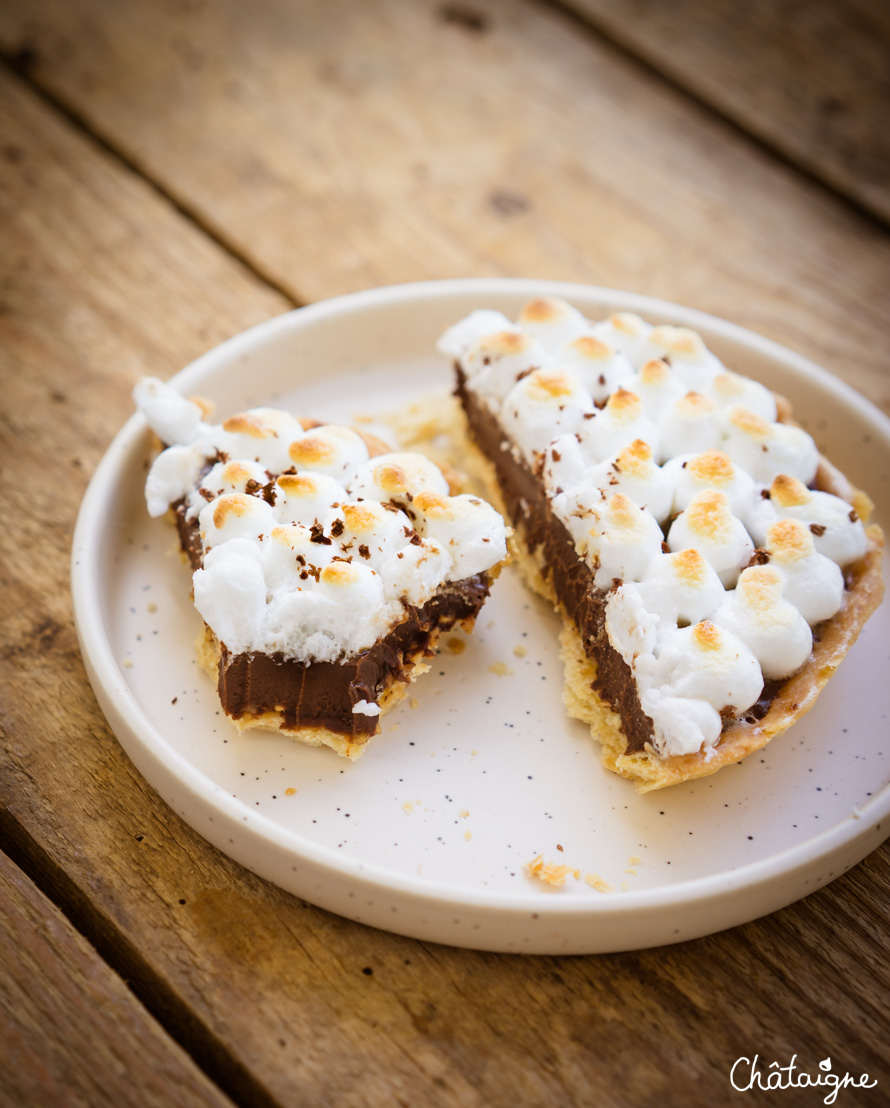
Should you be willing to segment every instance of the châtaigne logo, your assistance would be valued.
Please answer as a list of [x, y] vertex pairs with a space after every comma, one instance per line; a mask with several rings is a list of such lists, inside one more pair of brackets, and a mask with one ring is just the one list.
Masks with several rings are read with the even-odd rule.
[[730, 1072], [730, 1082], [735, 1091], [746, 1092], [755, 1089], [765, 1091], [812, 1087], [826, 1087], [830, 1090], [824, 1098], [823, 1103], [833, 1106], [841, 1088], [874, 1088], [879, 1082], [869, 1080], [869, 1074], [863, 1074], [857, 1079], [846, 1073], [842, 1076], [831, 1071], [831, 1059], [826, 1058], [819, 1062], [816, 1074], [809, 1074], [797, 1066], [797, 1055], [793, 1054], [791, 1062], [782, 1067], [776, 1060], [763, 1069], [756, 1054], [753, 1059], [742, 1057], [736, 1060]]

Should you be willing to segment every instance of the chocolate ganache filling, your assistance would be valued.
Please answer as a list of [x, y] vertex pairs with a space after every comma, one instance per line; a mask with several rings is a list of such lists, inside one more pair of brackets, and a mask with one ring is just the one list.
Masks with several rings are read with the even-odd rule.
[[[235, 719], [275, 712], [282, 714], [281, 729], [322, 728], [362, 742], [377, 732], [379, 716], [352, 711], [361, 700], [373, 704], [396, 681], [408, 681], [410, 668], [420, 658], [432, 656], [435, 633], [452, 629], [457, 623], [474, 619], [489, 594], [490, 577], [487, 572], [441, 586], [437, 593], [420, 608], [405, 604], [404, 619], [373, 646], [339, 662], [305, 662], [276, 653], [266, 654], [257, 652], [233, 654], [221, 643], [218, 684], [219, 695], [226, 714]], [[201, 567], [203, 554], [197, 518], [187, 519], [184, 501], [174, 506], [181, 545], [194, 570]]]
[[543, 571], [550, 579], [558, 601], [576, 625], [586, 652], [596, 663], [597, 675], [594, 686], [599, 695], [619, 714], [627, 741], [626, 753], [642, 751], [653, 736], [653, 722], [642, 710], [632, 672], [622, 657], [610, 644], [605, 628], [605, 602], [608, 594], [595, 585], [593, 571], [576, 552], [574, 540], [564, 525], [555, 515], [545, 494], [543, 484], [505, 440], [503, 431], [495, 418], [466, 387], [466, 376], [456, 365], [457, 379], [456, 392], [467, 418], [473, 439], [495, 468], [506, 511], [512, 525], [521, 533], [530, 553], [540, 552]]

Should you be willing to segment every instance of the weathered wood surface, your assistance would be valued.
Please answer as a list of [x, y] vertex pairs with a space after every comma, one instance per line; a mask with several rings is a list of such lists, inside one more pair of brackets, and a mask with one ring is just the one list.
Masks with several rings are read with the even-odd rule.
[[788, 158], [886, 223], [890, 223], [890, 32], [890, 6], [883, 0], [744, 0], [670, 0], [564, 0], [594, 28]]
[[883, 327], [890, 248], [874, 226], [704, 110], [579, 27], [578, 20], [530, 0], [496, 0], [451, 6], [435, 0], [294, 4], [289, 1], [143, 4], [140, 0], [31, 0], [0, 6], [0, 47], [37, 82], [297, 300], [312, 300], [361, 287], [425, 278], [499, 273], [575, 279], [669, 297], [750, 326], [821, 361], [890, 410], [883, 348], [873, 337]]
[[146, 1108], [222, 1107], [232, 1103], [213, 1086], [183, 1050], [152, 1019], [121, 980], [38, 889], [0, 851], [0, 1106], [18, 1108], [28, 1105], [64, 1105], [68, 1108], [94, 1108], [98, 1105], [140, 1104]]
[[[365, 110], [365, 128], [381, 127], [396, 166], [359, 143], [355, 170], [340, 147], [359, 138], [356, 122], [336, 139], [305, 115], [300, 129], [281, 108], [279, 135], [259, 110], [276, 87], [288, 97], [287, 45], [298, 73], [303, 35], [285, 35], [284, 8], [269, 8], [266, 66], [257, 61], [253, 22], [239, 23], [235, 7], [218, 9], [230, 39], [201, 38], [207, 69], [239, 81], [258, 115], [253, 137], [244, 112], [194, 151], [198, 173], [188, 162], [196, 119], [214, 114], [214, 83], [196, 100], [189, 72], [173, 74], [157, 27], [193, 28], [193, 9], [144, 10], [141, 36], [127, 28], [137, 8], [73, 8], [74, 38], [61, 8], [3, 9], [0, 24], [31, 43], [33, 80], [54, 92], [91, 58], [77, 112], [177, 199], [180, 211], [15, 78], [0, 78], [2, 268], [0, 456], [5, 524], [0, 530], [0, 837], [174, 1037], [238, 1103], [291, 1105], [710, 1104], [727, 1102], [729, 1065], [743, 1053], [780, 1060], [826, 1057], [890, 1084], [885, 1011], [890, 974], [883, 948], [890, 861], [887, 846], [828, 888], [767, 920], [676, 948], [596, 958], [524, 958], [451, 950], [383, 934], [314, 909], [267, 885], [218, 854], [178, 819], [139, 778], [111, 736], [84, 677], [71, 621], [67, 560], [71, 529], [87, 476], [130, 408], [129, 387], [142, 371], [164, 375], [220, 339], [289, 306], [255, 275], [268, 272], [296, 298], [307, 299], [367, 282], [454, 272], [520, 271], [593, 279], [611, 265], [615, 279], [776, 329], [880, 400], [887, 243], [859, 219], [675, 99], [658, 109], [655, 88], [605, 51], [594, 58], [628, 101], [612, 102], [614, 154], [623, 130], [649, 136], [650, 118], [669, 123], [686, 154], [700, 147], [693, 198], [668, 188], [669, 223], [654, 197], [628, 198], [614, 185], [597, 193], [601, 254], [586, 227], [573, 234], [593, 158], [566, 189], [535, 157], [532, 172], [517, 155], [558, 125], [564, 143], [581, 133], [557, 111], [593, 66], [563, 22], [533, 8], [488, 6], [489, 30], [481, 34], [419, 5], [405, 32], [392, 6], [328, 32], [353, 46], [336, 85], [313, 73], [318, 114]], [[432, 141], [467, 125], [486, 104], [506, 129], [494, 173], [473, 130], [458, 167]], [[462, 81], [439, 111], [413, 50], [436, 44]], [[510, 127], [503, 98], [520, 90], [523, 68], [547, 111]], [[535, 208], [524, 212], [486, 203], [492, 182], [527, 193], [517, 167], [535, 179]], [[283, 205], [258, 167], [255, 192], [235, 187], [249, 158], [281, 164]], [[747, 229], [725, 219], [745, 177], [776, 186], [746, 200]], [[423, 163], [448, 180], [409, 192], [410, 165]], [[251, 273], [185, 214], [191, 211], [251, 261]], [[715, 229], [726, 226], [740, 258], [714, 258]], [[626, 148], [617, 169], [640, 171], [654, 150]], [[316, 224], [295, 202], [314, 179]], [[383, 109], [403, 103], [401, 147]], [[87, 101], [99, 89], [102, 112], [122, 119], [115, 133]], [[292, 152], [297, 141], [318, 155], [306, 168]], [[784, 1092], [782, 1104], [812, 1103], [812, 1095]], [[844, 282], [836, 282], [836, 250], [844, 250]], [[586, 89], [602, 103], [609, 83]], [[343, 72], [357, 87], [345, 97]]]

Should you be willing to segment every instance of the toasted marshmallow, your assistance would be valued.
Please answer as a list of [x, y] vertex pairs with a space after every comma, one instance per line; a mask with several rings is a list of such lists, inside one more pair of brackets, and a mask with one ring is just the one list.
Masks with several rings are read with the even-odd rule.
[[695, 548], [689, 548], [676, 552], [657, 554], [651, 559], [637, 587], [642, 601], [650, 611], [660, 615], [664, 627], [698, 623], [712, 616], [725, 597], [726, 591], [715, 570]]
[[818, 451], [812, 438], [800, 428], [780, 423], [771, 423], [742, 406], [727, 408], [724, 426], [726, 441], [723, 449], [759, 483], [769, 484], [777, 474], [787, 474], [798, 478], [807, 485], [814, 479], [819, 462]]
[[288, 451], [291, 464], [300, 472], [308, 471], [327, 475], [346, 485], [350, 484], [357, 474], [360, 467], [369, 457], [368, 447], [362, 438], [350, 428], [334, 425], [324, 425], [310, 429], [303, 437], [292, 442]]
[[719, 712], [731, 707], [737, 712], [743, 712], [758, 700], [763, 687], [763, 677], [759, 663], [750, 648], [729, 629], [706, 620], [695, 625], [670, 631], [664, 636], [650, 685], [672, 696], [704, 701]]
[[548, 446], [544, 455], [543, 481], [547, 495], [551, 498], [567, 491], [572, 491], [585, 484], [591, 465], [591, 460], [583, 450], [575, 434], [563, 434], [554, 439]]
[[635, 368], [643, 364], [648, 340], [653, 328], [638, 315], [627, 312], [619, 312], [611, 315], [604, 321], [597, 323], [592, 330], [596, 337], [625, 357]]
[[376, 501], [362, 500], [357, 502], [342, 504], [337, 522], [330, 523], [328, 531], [343, 554], [376, 570], [397, 551], [409, 543], [414, 535], [414, 527], [404, 511], [393, 511]]
[[617, 580], [639, 581], [652, 557], [661, 550], [662, 532], [652, 515], [639, 507], [621, 493], [616, 493], [592, 513], [593, 521], [587, 536], [586, 560], [594, 572], [594, 580], [597, 587], [607, 589]]
[[779, 572], [782, 578], [782, 594], [785, 600], [793, 604], [810, 625], [829, 618], [839, 610], [843, 601], [844, 587], [843, 573], [836, 563], [815, 549], [813, 534], [804, 523], [793, 519], [784, 519], [772, 524], [767, 530], [764, 547], [769, 556], [769, 564]]
[[806, 620], [794, 605], [782, 597], [782, 575], [775, 567], [768, 565], [754, 565], [742, 571], [735, 590], [727, 595], [723, 603], [714, 614], [713, 623], [739, 637], [754, 654], [766, 679], [778, 679], [795, 672], [808, 657], [812, 649], [812, 634]]
[[479, 498], [471, 495], [445, 497], [427, 490], [417, 495], [412, 505], [417, 515], [416, 526], [422, 536], [433, 539], [451, 555], [453, 579], [458, 580], [477, 575], [506, 556], [506, 541], [502, 519], [491, 506]]
[[689, 328], [662, 325], [654, 328], [649, 334], [645, 348], [644, 360], [659, 359], [667, 360], [685, 390], [706, 393], [715, 377], [724, 370], [722, 364], [706, 347], [700, 335]]
[[274, 526], [264, 537], [261, 546], [261, 563], [268, 592], [273, 593], [292, 588], [311, 588], [317, 580], [322, 568], [328, 564], [339, 551], [332, 543], [321, 543], [316, 541], [320, 533], [301, 523]]
[[198, 514], [208, 501], [228, 493], [243, 493], [254, 495], [270, 482], [269, 474], [259, 463], [251, 461], [228, 461], [215, 463], [195, 488], [195, 482], [188, 498], [187, 518], [191, 518]]
[[434, 593], [442, 581], [457, 579], [450, 554], [432, 536], [421, 540], [421, 544], [410, 544], [398, 551], [381, 566], [379, 572], [384, 585], [385, 596], [388, 601], [398, 603], [402, 600], [418, 607], [424, 604]]
[[615, 455], [637, 439], [641, 440], [648, 444], [655, 454], [658, 444], [658, 433], [654, 423], [643, 415], [639, 398], [633, 393], [620, 388], [608, 398], [605, 408], [584, 424], [580, 432], [582, 446], [594, 461], [598, 462]]
[[263, 500], [250, 495], [231, 493], [217, 498], [206, 505], [199, 514], [199, 529], [205, 551], [236, 538], [247, 538], [259, 542], [262, 535], [270, 533], [277, 521], [270, 505]]
[[712, 747], [717, 743], [722, 733], [722, 719], [719, 712], [705, 700], [674, 695], [669, 687], [647, 689], [641, 696], [641, 708], [653, 720], [653, 746], [659, 754], [666, 757], [697, 753]]
[[766, 421], [773, 422], [777, 419], [777, 406], [774, 393], [758, 382], [725, 369], [711, 381], [709, 394], [719, 409], [742, 406]]
[[468, 316], [445, 331], [438, 341], [437, 348], [441, 354], [460, 362], [474, 345], [487, 335], [518, 330], [505, 315], [495, 310], [475, 310]]
[[400, 506], [407, 506], [417, 493], [427, 490], [447, 495], [449, 491], [447, 480], [437, 466], [421, 454], [394, 452], [372, 458], [362, 466], [349, 490], [354, 501], [362, 498], [387, 502], [391, 501]]
[[501, 412], [501, 420], [504, 428], [529, 461], [534, 464], [537, 453], [542, 453], [553, 440], [563, 434], [577, 432], [585, 421], [595, 410], [591, 397], [569, 372], [557, 370], [536, 370], [518, 382], [506, 397]]
[[276, 520], [282, 524], [301, 523], [310, 526], [316, 522], [325, 528], [337, 516], [340, 505], [349, 498], [344, 486], [326, 474], [308, 473], [284, 473], [277, 479], [274, 512]]
[[580, 336], [590, 330], [590, 324], [580, 312], [565, 301], [559, 298], [541, 297], [530, 301], [523, 306], [517, 319], [517, 325], [523, 332], [539, 342], [548, 353], [554, 354]]
[[595, 403], [603, 402], [620, 387], [629, 387], [634, 378], [633, 370], [628, 360], [605, 343], [590, 334], [583, 334], [567, 345], [558, 355], [555, 364], [558, 368], [570, 371], [580, 384], [591, 396]]
[[755, 483], [748, 473], [732, 461], [727, 454], [717, 450], [709, 450], [699, 454], [681, 454], [666, 462], [664, 468], [674, 486], [672, 512], [682, 512], [697, 493], [710, 489], [723, 492], [727, 496], [730, 510], [741, 519], [745, 519], [755, 493]]
[[716, 571], [725, 587], [733, 587], [741, 568], [746, 565], [754, 551], [754, 546], [742, 522], [731, 513], [727, 495], [721, 491], [707, 490], [694, 496], [685, 510], [674, 521], [669, 531], [667, 541], [671, 551], [681, 551], [691, 547], [695, 547]]
[[196, 571], [193, 577], [194, 602], [199, 613], [231, 653], [236, 654], [250, 651], [262, 637], [262, 627], [265, 614], [267, 589], [261, 565], [259, 544], [251, 538], [233, 538], [214, 547], [206, 553], [203, 568]]
[[587, 474], [586, 483], [609, 495], [619, 491], [640, 507], [646, 508], [660, 524], [670, 515], [673, 499], [673, 483], [669, 474], [654, 463], [650, 446], [641, 439], [636, 439], [617, 454], [592, 467]]
[[171, 386], [157, 378], [148, 377], [139, 381], [133, 389], [133, 399], [152, 430], [165, 445], [191, 444], [199, 437], [203, 416], [202, 408], [196, 403], [185, 398]]
[[801, 481], [783, 474], [776, 477], [770, 486], [769, 497], [756, 500], [747, 519], [748, 526], [759, 545], [764, 545], [769, 527], [779, 519], [793, 519], [805, 524], [812, 534], [816, 550], [841, 566], [845, 566], [863, 556], [867, 550], [868, 540], [861, 520], [856, 512], [847, 501], [826, 492], [808, 489]]
[[199, 441], [188, 445], [177, 444], [169, 447], [156, 457], [152, 465], [146, 481], [145, 495], [149, 514], [154, 517], [164, 515], [171, 505], [189, 496], [194, 490], [207, 459], [204, 446]]
[[483, 336], [469, 349], [462, 362], [469, 381], [469, 387], [479, 395], [501, 403], [517, 382], [533, 370], [546, 364], [548, 357], [543, 347], [530, 336], [516, 331], [503, 331]]
[[659, 460], [663, 461], [685, 452], [702, 452], [715, 448], [720, 444], [722, 436], [716, 417], [716, 406], [711, 399], [697, 392], [688, 392], [665, 411], [657, 422], [659, 430]]
[[277, 409], [265, 408], [254, 408], [230, 417], [223, 422], [221, 431], [213, 434], [211, 441], [233, 460], [253, 460], [273, 473], [280, 473], [293, 465], [288, 452], [291, 443], [305, 434], [298, 421], [288, 413]]
[[633, 380], [627, 387], [639, 397], [644, 415], [656, 422], [679, 400], [688, 392], [665, 361], [654, 359], [644, 363], [634, 376]]

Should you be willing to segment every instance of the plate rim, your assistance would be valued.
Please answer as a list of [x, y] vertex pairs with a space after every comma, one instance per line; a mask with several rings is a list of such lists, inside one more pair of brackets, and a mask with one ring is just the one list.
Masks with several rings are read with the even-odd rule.
[[[115, 436], [92, 475], [79, 510], [72, 543], [71, 586], [75, 626], [88, 677], [104, 714], [127, 755], [167, 804], [176, 809], [166, 792], [171, 777], [259, 847], [285, 851], [337, 880], [345, 879], [426, 905], [471, 907], [485, 911], [585, 920], [615, 919], [649, 910], [715, 901], [742, 889], [764, 886], [778, 877], [791, 875], [868, 837], [890, 814], [890, 783], [865, 804], [825, 830], [783, 850], [736, 868], [666, 886], [580, 899], [541, 895], [541, 889], [514, 892], [471, 888], [404, 874], [339, 853], [248, 809], [167, 742], [160, 730], [148, 719], [126, 681], [104, 629], [98, 572], [102, 511], [124, 459], [141, 447], [147, 428], [142, 415], [132, 414]], [[853, 409], [890, 450], [890, 419], [867, 398], [807, 357], [728, 320], [662, 299], [584, 283], [520, 278], [461, 278], [390, 285], [331, 298], [274, 316], [204, 352], [169, 379], [173, 386], [187, 391], [223, 360], [281, 330], [296, 329], [317, 319], [384, 304], [476, 295], [483, 304], [485, 295], [551, 295], [588, 302], [619, 303], [626, 309], [671, 320], [727, 337], [764, 356], [781, 361], [802, 378], [810, 378]], [[241, 858], [189, 818], [184, 817], [191, 827], [230, 857]], [[281, 882], [250, 862], [245, 865], [281, 886]], [[146, 757], [134, 756], [135, 747]]]

